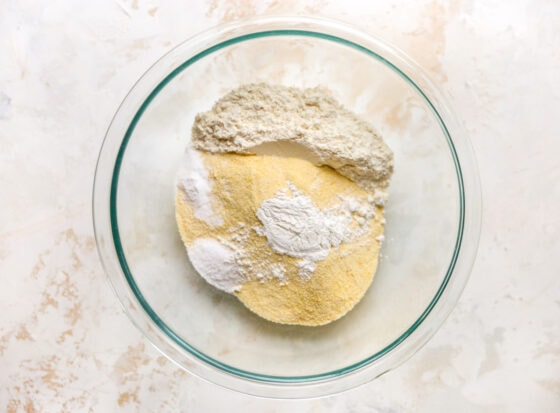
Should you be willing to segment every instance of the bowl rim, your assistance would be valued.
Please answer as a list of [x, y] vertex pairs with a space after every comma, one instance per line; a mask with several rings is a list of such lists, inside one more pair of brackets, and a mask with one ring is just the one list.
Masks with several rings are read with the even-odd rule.
[[[182, 43], [159, 59], [134, 85], [117, 110], [105, 136], [96, 167], [93, 192], [93, 216], [95, 237], [101, 261], [115, 292], [128, 316], [150, 342], [168, 358], [184, 369], [202, 378], [235, 390], [264, 397], [314, 397], [345, 390], [373, 379], [401, 364], [424, 345], [441, 325], [456, 303], [466, 283], [475, 258], [480, 230], [481, 210], [480, 187], [474, 155], [469, 143], [445, 98], [414, 61], [394, 47], [345, 23], [321, 18], [275, 16], [251, 18], [214, 27]], [[447, 141], [456, 171], [459, 191], [459, 222], [455, 247], [445, 277], [426, 309], [404, 333], [381, 350], [359, 362], [324, 373], [302, 376], [277, 376], [255, 373], [234, 367], [213, 358], [188, 343], [170, 328], [151, 307], [136, 283], [127, 263], [118, 228], [117, 203], [119, 172], [128, 142], [138, 122], [151, 102], [173, 78], [200, 59], [226, 47], [249, 40], [283, 36], [313, 37], [350, 47], [371, 57], [386, 65], [415, 89], [428, 105], [438, 122]]]

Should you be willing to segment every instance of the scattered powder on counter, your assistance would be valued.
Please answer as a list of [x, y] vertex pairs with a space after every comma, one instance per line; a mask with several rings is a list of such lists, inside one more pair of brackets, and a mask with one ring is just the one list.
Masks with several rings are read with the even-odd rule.
[[214, 153], [253, 153], [255, 147], [264, 143], [285, 141], [297, 143], [307, 148], [317, 157], [319, 165], [328, 165], [367, 190], [386, 189], [393, 170], [393, 154], [372, 126], [339, 104], [325, 88], [320, 87], [304, 89], [259, 83], [246, 85], [231, 91], [216, 102], [210, 111], [197, 115], [192, 130], [192, 138], [195, 148]]

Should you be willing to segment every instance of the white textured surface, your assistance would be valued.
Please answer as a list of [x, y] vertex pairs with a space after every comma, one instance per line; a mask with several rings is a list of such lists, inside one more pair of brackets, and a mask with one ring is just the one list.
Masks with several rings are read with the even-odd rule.
[[[554, 1], [485, 2], [468, 0], [444, 2], [294, 1], [221, 0], [184, 2], [102, 1], [87, 4], [72, 1], [46, 2], [6, 0], [0, 8], [0, 283], [0, 410], [10, 412], [59, 411], [312, 412], [556, 412], [560, 411], [560, 169], [557, 123], [560, 104], [560, 3]], [[376, 381], [346, 393], [319, 400], [297, 401], [273, 401], [253, 398], [216, 387], [180, 371], [154, 350], [128, 321], [105, 280], [93, 243], [90, 204], [93, 170], [102, 137], [114, 111], [134, 81], [156, 59], [176, 43], [213, 24], [243, 16], [276, 12], [315, 14], [339, 18], [383, 36], [412, 55], [450, 95], [453, 106], [466, 125], [479, 162], [483, 188], [484, 212], [480, 251], [470, 281], [455, 311], [429, 344], [402, 367]]]

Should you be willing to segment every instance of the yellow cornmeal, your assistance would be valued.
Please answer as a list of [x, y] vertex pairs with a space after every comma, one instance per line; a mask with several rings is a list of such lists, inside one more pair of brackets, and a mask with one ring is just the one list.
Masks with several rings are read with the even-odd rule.
[[[184, 192], [178, 190], [176, 200], [176, 215], [181, 236], [188, 249], [196, 238], [210, 238], [230, 240], [234, 237], [241, 222], [248, 229], [244, 249], [253, 273], [246, 275], [248, 279], [235, 294], [249, 309], [264, 318], [277, 323], [313, 326], [323, 325], [342, 317], [361, 299], [372, 281], [377, 265], [380, 243], [377, 238], [383, 234], [383, 207], [376, 206], [376, 217], [372, 219], [366, 234], [351, 241], [342, 243], [337, 249], [332, 249], [326, 259], [316, 262], [317, 267], [308, 279], [300, 276], [297, 264], [300, 259], [277, 253], [267, 244], [266, 236], [260, 236], [252, 228], [263, 225], [255, 215], [262, 202], [273, 197], [290, 182], [313, 201], [316, 206], [322, 209], [334, 206], [340, 200], [339, 195], [345, 195], [360, 200], [366, 200], [370, 194], [351, 181], [328, 167], [318, 167], [302, 159], [269, 156], [201, 153], [210, 177], [213, 181], [212, 194], [217, 203], [212, 208], [223, 218], [224, 224], [215, 228], [196, 218]], [[281, 263], [286, 269], [284, 281], [277, 279], [257, 279], [258, 274], [269, 269], [272, 263]]]

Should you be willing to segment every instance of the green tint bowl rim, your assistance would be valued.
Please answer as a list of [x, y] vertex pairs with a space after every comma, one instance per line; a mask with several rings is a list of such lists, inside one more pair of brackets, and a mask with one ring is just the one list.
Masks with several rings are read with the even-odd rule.
[[[405, 360], [422, 347], [441, 325], [458, 299], [466, 283], [476, 252], [480, 230], [480, 189], [474, 156], [466, 138], [461, 135], [455, 143], [445, 119], [455, 128], [459, 128], [443, 97], [414, 62], [397, 50], [344, 24], [327, 20], [296, 17], [279, 17], [275, 18], [258, 18], [214, 28], [183, 44], [197, 41], [205, 46], [177, 65], [152, 87], [147, 97], [137, 100], [142, 102], [133, 111], [131, 121], [123, 124], [124, 135], [110, 136], [113, 129], [119, 130], [119, 126], [114, 126], [128, 109], [124, 107], [132, 92], [140, 88], [142, 79], [156, 70], [156, 66], [177, 49], [160, 59], [133, 88], [117, 112], [103, 142], [95, 175], [93, 202], [94, 228], [99, 255], [117, 296], [130, 319], [161, 352], [183, 368], [211, 381], [239, 391], [266, 397], [313, 397], [342, 391], [370, 380], [388, 371]], [[435, 117], [447, 142], [454, 165], [459, 193], [459, 219], [454, 250], [443, 281], [427, 307], [411, 326], [398, 338], [381, 350], [363, 360], [345, 367], [319, 374], [296, 376], [277, 376], [256, 373], [231, 366], [213, 358], [191, 345], [170, 328], [151, 307], [136, 282], [127, 262], [119, 233], [117, 205], [119, 174], [128, 143], [142, 115], [161, 90], [179, 74], [201, 59], [234, 44], [261, 38], [280, 38], [293, 36], [319, 39], [352, 48], [382, 63], [399, 76], [422, 97]], [[466, 216], [464, 172], [455, 145], [459, 143], [461, 156], [468, 166], [469, 211], [467, 227], [467, 252], [462, 252]], [[106, 194], [102, 175], [107, 173], [102, 166], [113, 159], [110, 154], [110, 145], [118, 145], [110, 179], [108, 223], [103, 220], [107, 214]], [[424, 86], [424, 90], [406, 72], [393, 63], [391, 59], [415, 74]], [[125, 286], [119, 274], [115, 280], [116, 266], [109, 255], [115, 255], [126, 282]], [[459, 257], [461, 264], [461, 276], [452, 278]], [[163, 340], [151, 327], [150, 320], [168, 338]], [[112, 236], [113, 251], [104, 239]], [[433, 313], [430, 326], [423, 322]], [[145, 315], [136, 313], [138, 303]], [[208, 368], [222, 373], [222, 377], [210, 372]], [[202, 362], [202, 366], [192, 366], [193, 361]], [[387, 58], [372, 49], [377, 49], [391, 58]], [[346, 378], [345, 384], [332, 384]], [[251, 33], [238, 34], [244, 28]], [[142, 325], [146, 321], [150, 324], [146, 329]], [[111, 140], [123, 139], [115, 144]], [[354, 41], [344, 37], [359, 38]], [[369, 44], [369, 48], [357, 42]], [[430, 93], [436, 105], [429, 97]]]
[[[441, 296], [453, 272], [459, 250], [461, 245], [464, 226], [464, 188], [462, 172], [452, 139], [442, 118], [431, 102], [420, 88], [405, 74], [398, 68], [386, 59], [374, 52], [351, 41], [332, 35], [310, 31], [300, 30], [270, 30], [244, 35], [224, 41], [201, 52], [187, 60], [163, 79], [149, 95], [138, 110], [128, 128], [121, 144], [114, 167], [111, 188], [110, 209], [113, 238], [121, 266], [130, 287], [144, 310], [160, 328], [180, 346], [199, 359], [209, 364], [239, 376], [250, 379], [271, 382], [298, 382], [329, 378], [347, 374], [365, 366], [385, 355], [408, 337], [423, 321], [431, 311]], [[452, 258], [443, 281], [429, 305], [415, 322], [399, 337], [383, 349], [362, 361], [343, 368], [320, 374], [301, 376], [274, 376], [255, 373], [230, 366], [206, 355], [201, 351], [193, 347], [170, 328], [157, 314], [151, 307], [138, 287], [130, 270], [122, 246], [118, 227], [117, 208], [118, 182], [120, 169], [127, 145], [138, 122], [151, 102], [165, 86], [184, 70], [202, 58], [226, 47], [248, 40], [274, 36], [297, 36], [312, 37], [326, 40], [349, 46], [374, 58], [387, 65], [409, 83], [426, 101], [436, 117], [441, 127], [449, 145], [456, 170], [460, 196], [460, 217], [456, 241]]]

